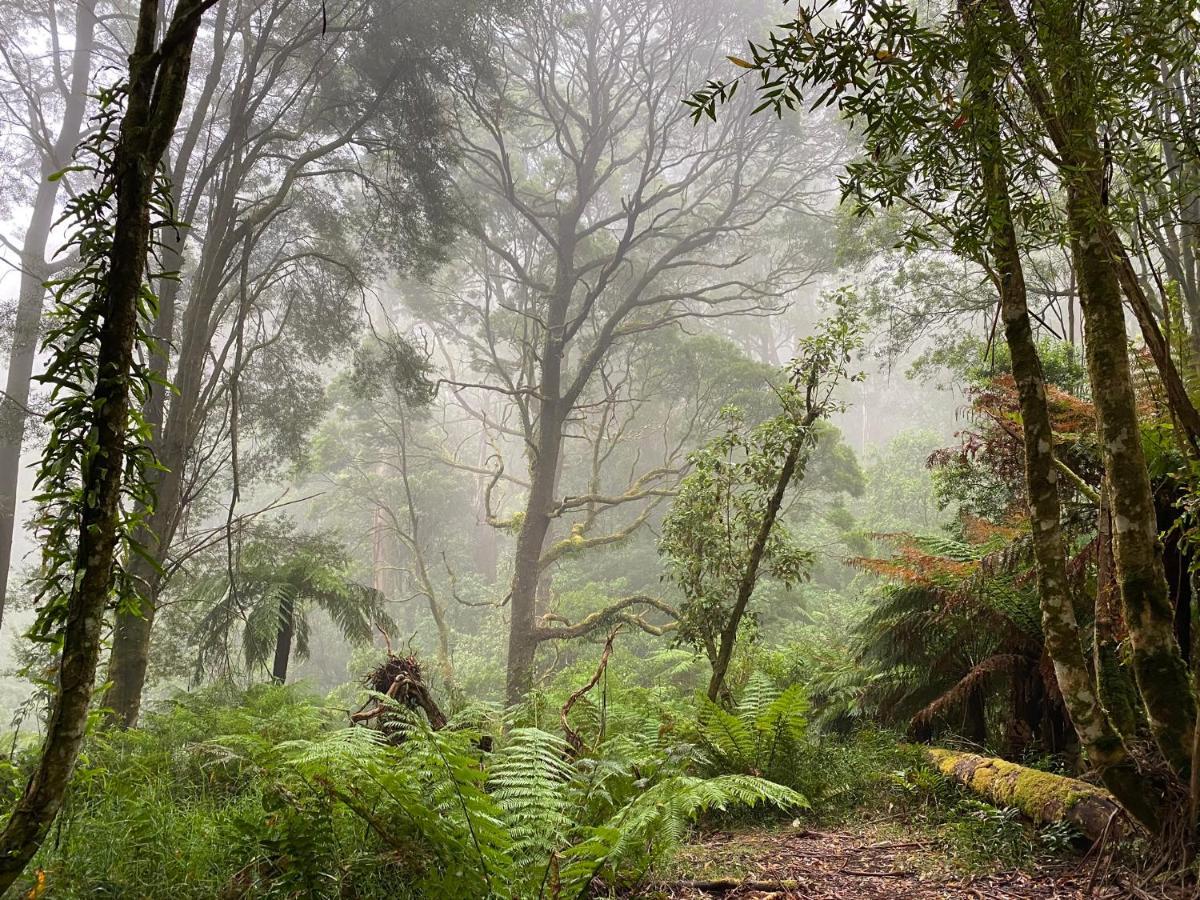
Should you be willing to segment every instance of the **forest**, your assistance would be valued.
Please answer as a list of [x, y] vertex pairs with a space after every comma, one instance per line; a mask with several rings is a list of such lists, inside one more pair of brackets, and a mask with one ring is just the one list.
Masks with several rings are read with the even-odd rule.
[[0, 896], [27, 898], [583, 900], [587, 898], [1197, 898], [1200, 884], [1200, 5], [1180, 0], [0, 0], [0, 431]]

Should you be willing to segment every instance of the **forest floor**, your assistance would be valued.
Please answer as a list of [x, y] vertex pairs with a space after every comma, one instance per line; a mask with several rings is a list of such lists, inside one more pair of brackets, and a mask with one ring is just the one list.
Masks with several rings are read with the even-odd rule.
[[663, 900], [702, 900], [706, 898], [844, 900], [893, 898], [965, 900], [1054, 900], [1179, 897], [1183, 895], [1139, 888], [1136, 875], [1090, 856], [1045, 861], [1023, 869], [969, 872], [935, 842], [899, 829], [858, 826], [844, 830], [815, 831], [807, 828], [708, 833], [697, 838], [677, 855], [668, 871], [657, 873], [635, 896]]

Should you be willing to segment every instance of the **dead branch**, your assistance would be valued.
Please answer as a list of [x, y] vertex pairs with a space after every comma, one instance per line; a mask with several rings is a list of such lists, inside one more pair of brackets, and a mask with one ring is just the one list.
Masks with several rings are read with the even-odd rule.
[[[619, 600], [604, 609], [593, 612], [572, 626], [565, 618], [553, 614], [542, 616], [541, 623], [535, 630], [535, 636], [538, 641], [556, 640], [577, 638], [614, 621], [623, 621], [647, 631], [651, 628], [657, 628], [661, 634], [675, 625], [679, 617], [678, 611], [661, 600], [647, 595], [633, 595]], [[651, 607], [670, 616], [673, 621], [663, 626], [650, 626], [634, 616], [626, 618], [621, 615], [628, 608], [640, 605]], [[549, 621], [557, 621], [563, 623], [561, 627], [547, 628], [544, 623]]]
[[590, 680], [582, 687], [570, 695], [562, 707], [560, 713], [560, 720], [567, 740], [577, 757], [583, 755], [586, 749], [584, 742], [577, 732], [572, 729], [569, 723], [569, 714], [575, 703], [590, 691], [598, 683], [606, 668], [612, 651], [615, 638], [622, 626], [618, 625], [609, 634], [606, 640], [597, 669]]

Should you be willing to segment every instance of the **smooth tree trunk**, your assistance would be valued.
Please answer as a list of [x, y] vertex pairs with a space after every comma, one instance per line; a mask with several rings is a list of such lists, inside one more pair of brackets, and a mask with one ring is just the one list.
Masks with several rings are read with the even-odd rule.
[[[530, 484], [525, 513], [517, 538], [512, 587], [510, 630], [507, 667], [506, 702], [511, 706], [519, 703], [532, 686], [534, 660], [539, 640], [536, 622], [537, 589], [542, 575], [541, 559], [551, 522], [550, 511], [553, 501], [558, 456], [561, 451], [561, 427], [555, 414], [556, 404], [549, 400], [546, 378], [547, 372], [543, 372], [542, 392], [548, 395], [542, 402], [538, 426], [537, 454], [532, 462]], [[558, 364], [543, 368], [558, 369]]]
[[796, 423], [797, 431], [789, 447], [771, 495], [766, 506], [747, 559], [747, 564], [741, 575], [734, 604], [721, 632], [716, 654], [712, 659], [712, 671], [707, 691], [710, 700], [716, 702], [722, 691], [736, 641], [737, 633], [758, 579], [758, 572], [771, 534], [774, 528], [788, 488], [799, 471], [803, 470], [804, 452], [809, 443], [811, 428], [818, 414], [810, 409], [800, 422]]
[[172, 136], [185, 96], [194, 41], [207, 0], [184, 0], [177, 7], [160, 44], [155, 46], [160, 24], [157, 0], [143, 0], [139, 10], [135, 45], [129, 60], [129, 92], [110, 174], [117, 202], [105, 298], [106, 310], [99, 338], [96, 383], [91, 394], [90, 415], [96, 442], [95, 463], [82, 473], [84, 492], [94, 495], [95, 502], [83, 506], [79, 527], [75, 583], [67, 599], [59, 682], [47, 722], [45, 737], [38, 764], [0, 836], [0, 893], [10, 887], [36, 852], [61, 807], [84, 738], [101, 646], [101, 628], [113, 587], [113, 565], [120, 537], [120, 506], [129, 406], [129, 383], [150, 234], [150, 200], [156, 168]]
[[0, 621], [5, 608], [18, 504], [21, 453], [25, 429], [31, 382], [46, 291], [44, 284], [51, 273], [46, 258], [61, 182], [48, 177], [66, 166], [79, 139], [87, 102], [88, 83], [95, 44], [96, 0], [82, 0], [76, 5], [74, 39], [70, 72], [70, 92], [64, 98], [63, 118], [54, 145], [42, 162], [41, 175], [33, 203], [31, 217], [23, 239], [20, 261], [21, 269], [18, 300], [4, 394], [0, 399]]
[[999, 67], [993, 44], [987, 37], [979, 18], [992, 8], [969, 2], [960, 5], [969, 28], [971, 54], [968, 65], [968, 113], [975, 155], [979, 161], [985, 207], [987, 252], [998, 281], [1002, 318], [1021, 410], [1026, 478], [1036, 576], [1046, 649], [1054, 666], [1056, 679], [1073, 725], [1093, 765], [1098, 767], [1106, 783], [1140, 820], [1152, 825], [1156, 819], [1135, 765], [1099, 703], [1084, 652], [1067, 573], [1065, 540], [1062, 534], [1058, 468], [1055, 461], [1053, 429], [1046, 397], [1045, 382], [1029, 316], [1023, 267], [1013, 219], [994, 74]]

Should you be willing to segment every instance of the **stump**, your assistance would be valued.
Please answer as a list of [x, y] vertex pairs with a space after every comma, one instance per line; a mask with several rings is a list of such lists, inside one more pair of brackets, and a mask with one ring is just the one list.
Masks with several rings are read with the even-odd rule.
[[[419, 662], [414, 655], [400, 656], [388, 652], [385, 661], [364, 676], [362, 684], [377, 693], [382, 694], [411, 710], [422, 709], [434, 731], [446, 726], [447, 720], [423, 681]], [[386, 702], [379, 700], [351, 715], [351, 723], [360, 724], [380, 718], [390, 708]]]

